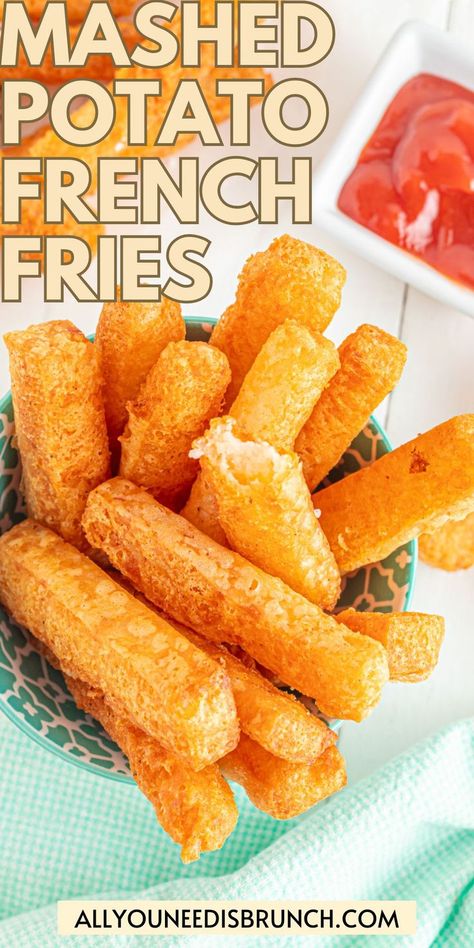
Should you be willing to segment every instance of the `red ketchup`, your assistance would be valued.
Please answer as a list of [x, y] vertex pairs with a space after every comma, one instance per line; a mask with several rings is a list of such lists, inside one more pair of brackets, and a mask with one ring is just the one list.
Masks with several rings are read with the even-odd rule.
[[345, 214], [392, 243], [420, 258], [440, 272], [462, 284], [474, 289], [474, 91], [434, 75], [420, 74], [405, 84], [392, 102], [374, 133], [362, 152], [357, 164], [340, 193], [337, 206]]

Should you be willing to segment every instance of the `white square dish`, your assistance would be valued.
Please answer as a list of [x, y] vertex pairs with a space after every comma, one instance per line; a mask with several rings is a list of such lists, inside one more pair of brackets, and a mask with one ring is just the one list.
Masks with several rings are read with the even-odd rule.
[[394, 245], [345, 215], [337, 206], [338, 197], [344, 184], [355, 166], [363, 147], [372, 135], [395, 95], [408, 80], [420, 73], [431, 73], [474, 89], [474, 58], [471, 48], [449, 35], [417, 21], [411, 21], [404, 24], [393, 38], [371, 76], [364, 90], [325, 159], [318, 168], [313, 179], [313, 219], [315, 224], [338, 238], [357, 253], [406, 282], [437, 299], [474, 317], [474, 292], [451, 280], [408, 252]]

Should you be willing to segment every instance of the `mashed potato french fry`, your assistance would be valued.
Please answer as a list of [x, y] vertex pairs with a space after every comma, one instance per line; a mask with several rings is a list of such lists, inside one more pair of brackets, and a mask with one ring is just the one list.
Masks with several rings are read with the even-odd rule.
[[210, 420], [220, 413], [231, 376], [226, 356], [206, 343], [181, 341], [167, 346], [148, 375], [136, 401], [128, 404], [129, 420], [120, 440], [122, 444], [120, 474], [139, 485], [148, 488], [157, 499], [169, 506], [182, 506], [199, 469], [199, 463], [189, 455], [193, 441], [204, 432]]
[[[268, 337], [244, 380], [238, 395], [229, 412], [243, 430], [253, 439], [263, 439], [276, 448], [291, 449], [298, 434], [321, 393], [339, 367], [339, 360], [336, 349], [330, 341], [293, 320], [285, 320]], [[223, 545], [227, 545], [226, 535], [219, 521], [217, 505], [208, 481], [201, 470], [194, 482], [189, 499], [182, 512], [183, 516], [209, 536]]]
[[221, 773], [217, 764], [209, 765], [197, 773], [184, 765], [181, 761], [159, 744], [156, 740], [134, 725], [128, 717], [114, 710], [103, 693], [76, 679], [66, 677], [66, 682], [77, 705], [98, 720], [128, 758], [132, 773], [137, 785], [153, 806], [159, 823], [172, 839], [182, 847], [181, 856], [183, 862], [188, 863], [197, 860], [201, 853], [220, 849], [236, 825], [238, 813], [232, 791]]
[[31, 521], [25, 521], [0, 537], [0, 599], [16, 621], [24, 625], [56, 655], [65, 673], [84, 680], [107, 694], [111, 702], [117, 702], [135, 723], [196, 770], [214, 762], [237, 744], [239, 729], [230, 683], [223, 668], [204, 654], [155, 613], [129, 594], [86, 557], [47, 529]]
[[4, 337], [9, 353], [16, 436], [22, 461], [24, 491], [29, 516], [57, 531], [65, 539], [81, 548], [87, 547], [80, 524], [88, 492], [109, 476], [109, 453], [102, 395], [102, 380], [95, 347], [69, 321], [52, 321], [21, 331], [7, 333]]
[[276, 819], [285, 820], [299, 815], [330, 795], [342, 789], [347, 781], [344, 761], [336, 746], [329, 747], [312, 765], [291, 763], [274, 756], [245, 735], [242, 735], [238, 746], [220, 762], [223, 773], [230, 779], [243, 786], [253, 804], [259, 809]]
[[319, 333], [314, 333], [293, 319], [288, 319], [272, 332], [255, 359], [229, 412], [243, 430], [254, 439], [262, 439], [278, 449], [287, 450], [292, 449], [296, 439], [321, 394], [339, 368], [339, 357], [333, 344]]
[[345, 278], [344, 268], [336, 260], [317, 248], [286, 235], [273, 241], [268, 249], [249, 258], [240, 275], [235, 303], [226, 311], [214, 329], [210, 342], [227, 355], [232, 370], [232, 381], [227, 394], [227, 405], [231, 405], [237, 396], [243, 381], [263, 345], [274, 329], [288, 318], [295, 319], [315, 332], [323, 332], [339, 307]]
[[468, 569], [474, 565], [474, 511], [464, 519], [457, 521], [449, 521], [435, 532], [431, 534], [425, 534], [419, 537], [419, 558], [431, 566], [448, 571], [454, 571]]
[[336, 735], [321, 719], [310, 713], [306, 707], [292, 695], [281, 691], [249, 664], [245, 664], [227, 648], [205, 639], [165, 615], [166, 619], [173, 624], [198, 647], [224, 666], [230, 680], [242, 732], [262, 746], [271, 754], [293, 762], [311, 764], [336, 740]]
[[336, 615], [336, 619], [352, 630], [368, 636], [379, 641], [386, 648], [391, 680], [411, 682], [424, 680], [429, 677], [436, 666], [444, 636], [444, 619], [440, 616], [410, 612], [402, 613], [359, 612], [351, 608], [344, 610]]
[[338, 462], [353, 440], [363, 428], [371, 413], [394, 387], [400, 378], [406, 359], [406, 346], [395, 337], [374, 326], [362, 325], [342, 343], [339, 349], [340, 367], [323, 392], [296, 440], [295, 449], [302, 459], [305, 477], [310, 490], [314, 489]]
[[113, 452], [118, 456], [118, 437], [123, 433], [127, 420], [127, 403], [136, 399], [148, 374], [169, 342], [176, 342], [185, 338], [186, 330], [179, 303], [165, 299], [160, 303], [130, 303], [118, 302], [105, 304], [99, 317], [95, 338], [104, 384], [105, 411], [110, 443]]
[[333, 609], [340, 595], [341, 587], [339, 570], [328, 543], [316, 517], [299, 458], [292, 452], [279, 452], [266, 442], [246, 440], [238, 436], [235, 422], [232, 418], [215, 419], [206, 435], [195, 442], [191, 456], [200, 458], [202, 469], [216, 499], [219, 519], [231, 547], [270, 575], [277, 576], [298, 593], [325, 609]]
[[229, 642], [240, 646], [289, 685], [314, 698], [322, 712], [329, 717], [345, 717], [360, 721], [376, 705], [389, 674], [385, 650], [379, 643], [350, 631], [274, 577], [268, 575], [232, 551], [223, 548], [200, 532], [184, 519], [159, 504], [147, 493], [122, 478], [117, 478], [99, 487], [90, 495], [83, 520], [84, 529], [91, 543], [106, 552], [113, 566], [118, 569], [154, 604], [180, 622], [214, 641]]
[[474, 508], [474, 414], [457, 416], [385, 455], [372, 464], [315, 494], [313, 498], [315, 507], [321, 510], [321, 523], [342, 573], [347, 573], [369, 563], [376, 562], [421, 533], [442, 527], [448, 520], [464, 519]]

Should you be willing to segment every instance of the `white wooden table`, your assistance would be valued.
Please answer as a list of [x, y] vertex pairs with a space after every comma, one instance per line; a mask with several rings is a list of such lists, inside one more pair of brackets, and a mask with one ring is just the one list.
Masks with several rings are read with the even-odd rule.
[[[215, 278], [211, 297], [188, 311], [217, 317], [233, 298], [235, 277], [248, 254], [267, 245], [274, 235], [288, 231], [333, 253], [347, 267], [348, 277], [343, 304], [327, 334], [337, 343], [363, 322], [372, 322], [399, 336], [409, 347], [409, 360], [401, 384], [376, 413], [397, 445], [453, 415], [474, 410], [473, 374], [474, 346], [474, 320], [449, 309], [407, 287], [340, 246], [314, 226], [292, 227], [282, 212], [279, 227], [246, 226], [231, 230], [204, 215], [199, 226], [190, 229], [208, 236], [214, 242], [208, 257]], [[451, 575], [419, 565], [413, 609], [443, 614], [447, 621], [447, 634], [438, 669], [426, 684], [389, 686], [379, 707], [363, 725], [345, 725], [342, 742], [352, 781], [370, 773], [384, 761], [448, 723], [473, 713], [474, 622], [473, 571]], [[308, 152], [318, 161], [323, 157], [385, 45], [402, 22], [416, 17], [448, 31], [474, 37], [474, 0], [358, 0], [357, 4], [341, 0], [322, 0], [336, 22], [337, 40], [330, 58], [310, 72], [327, 95], [330, 106], [330, 123], [324, 135]], [[29, 282], [23, 304], [0, 304], [0, 331], [23, 327], [45, 319], [68, 317], [88, 333], [94, 329], [100, 307], [94, 304], [44, 304], [34, 280]], [[253, 153], [260, 155], [279, 155], [288, 160], [281, 149], [264, 134], [258, 114], [253, 115]], [[223, 148], [194, 148], [204, 166], [222, 157]], [[179, 227], [170, 214], [160, 228], [166, 243], [179, 233]], [[8, 387], [6, 353], [2, 343], [0, 351], [0, 391]]]

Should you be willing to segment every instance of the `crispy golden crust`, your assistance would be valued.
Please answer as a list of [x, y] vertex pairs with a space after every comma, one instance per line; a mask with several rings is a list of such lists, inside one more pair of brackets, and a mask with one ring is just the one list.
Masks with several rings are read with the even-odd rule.
[[122, 447], [120, 473], [138, 485], [148, 488], [155, 497], [167, 505], [174, 507], [182, 505], [199, 469], [199, 462], [189, 456], [193, 441], [204, 432], [211, 418], [219, 414], [222, 408], [225, 392], [230, 380], [230, 370], [225, 356], [206, 343], [181, 341], [167, 346], [148, 375], [136, 401], [128, 404], [129, 418], [124, 433], [120, 439]]
[[196, 770], [216, 760], [236, 744], [239, 729], [230, 684], [223, 668], [197, 649], [166, 622], [119, 586], [95, 564], [50, 531], [30, 521], [25, 521], [0, 538], [0, 598], [15, 620], [26, 626], [55, 653], [66, 674], [83, 679], [106, 694], [111, 702], [116, 701], [136, 723]]
[[474, 564], [474, 511], [461, 521], [449, 521], [442, 527], [432, 534], [425, 534], [419, 537], [419, 555], [422, 560], [432, 566], [448, 571], [455, 571], [471, 568]]
[[201, 853], [220, 849], [236, 825], [238, 813], [231, 789], [221, 774], [217, 764], [207, 766], [198, 773], [194, 772], [142, 730], [138, 728], [125, 716], [117, 712], [109, 703], [103, 693], [78, 680], [67, 677], [66, 681], [77, 705], [97, 719], [121, 748], [128, 759], [133, 776], [140, 789], [153, 805], [159, 823], [172, 839], [182, 847], [181, 856], [183, 862], [188, 863], [198, 859]]
[[206, 435], [195, 443], [193, 454], [200, 456], [202, 468], [217, 501], [219, 519], [231, 547], [270, 575], [277, 576], [298, 593], [325, 609], [333, 609], [340, 595], [341, 587], [339, 570], [326, 538], [315, 515], [311, 497], [304, 479], [300, 459], [292, 452], [278, 452], [266, 442], [239, 439], [233, 418], [215, 419]]
[[278, 449], [287, 450], [293, 448], [296, 438], [309, 416], [315, 403], [339, 367], [339, 357], [333, 344], [318, 333], [313, 333], [293, 319], [288, 319], [274, 330], [262, 347], [244, 380], [238, 395], [229, 412], [243, 430], [253, 438], [265, 440]]
[[97, 326], [95, 341], [104, 381], [104, 397], [107, 426], [112, 450], [118, 459], [118, 447], [117, 440], [124, 430], [127, 420], [127, 403], [137, 398], [141, 387], [158, 358], [169, 342], [183, 340], [186, 330], [179, 303], [165, 299], [160, 303], [106, 303], [102, 309]]
[[[53, 56], [49, 46], [42, 62], [39, 66], [29, 66], [22, 47], [19, 51], [17, 67], [0, 66], [0, 81], [14, 79], [31, 80], [50, 85], [60, 85], [78, 78], [84, 78], [109, 83], [114, 79], [115, 67], [111, 55], [93, 55], [89, 57], [85, 65], [81, 67], [64, 66], [66, 67], [54, 66]], [[119, 21], [117, 24], [126, 47], [130, 53], [140, 40], [140, 35], [133, 24], [127, 21]], [[70, 28], [71, 47], [75, 44], [81, 25], [75, 25]], [[89, 6], [90, 0], [86, 0], [85, 6]], [[0, 11], [3, 6], [0, 0]], [[40, 5], [44, 7], [44, 0]]]
[[321, 510], [321, 524], [343, 574], [369, 563], [376, 562], [421, 533], [435, 530], [451, 519], [464, 519], [474, 508], [474, 415], [460, 415], [442, 424], [382, 457], [377, 461], [314, 495], [314, 505]]
[[[317, 333], [312, 333], [304, 326], [293, 320], [285, 320], [267, 339], [244, 380], [238, 395], [229, 412], [251, 438], [262, 439], [277, 448], [290, 449], [317, 399], [339, 366], [339, 358], [333, 344]], [[200, 472], [193, 485], [189, 499], [182, 512], [183, 516], [217, 542], [227, 545], [225, 533], [219, 521], [217, 504], [204, 474]]]
[[445, 623], [441, 616], [409, 612], [399, 613], [358, 612], [351, 608], [339, 613], [336, 618], [348, 628], [377, 640], [386, 648], [391, 680], [414, 682], [424, 680], [430, 676], [437, 664], [444, 635]]
[[161, 506], [146, 492], [119, 477], [99, 487], [89, 498], [83, 522], [88, 540], [107, 553], [113, 566], [118, 569], [152, 602], [174, 618], [212, 640], [237, 644], [291, 686], [316, 699], [321, 710], [329, 717], [345, 717], [360, 720], [376, 705], [388, 676], [388, 665], [383, 647], [369, 638], [350, 632], [276, 578], [269, 576], [232, 551], [223, 548], [201, 533], [184, 519]]
[[[304, 705], [292, 695], [281, 691], [253, 667], [248, 659], [246, 665], [226, 647], [206, 640], [177, 622], [176, 627], [196, 645], [217, 661], [223, 664], [230, 680], [242, 732], [265, 748], [271, 754], [293, 762], [311, 764], [336, 740], [336, 735], [321, 719], [310, 713]], [[173, 625], [176, 621], [165, 616]]]
[[10, 355], [10, 367], [16, 434], [22, 462], [24, 491], [29, 515], [60, 533], [65, 539], [81, 548], [87, 547], [80, 524], [88, 492], [109, 476], [109, 454], [102, 396], [102, 380], [96, 353], [92, 344], [69, 321], [55, 321], [31, 327], [23, 331], [7, 333], [4, 338]]
[[227, 404], [231, 405], [238, 393], [244, 378], [271, 332], [286, 319], [293, 318], [315, 332], [323, 332], [339, 307], [345, 278], [344, 268], [333, 258], [311, 245], [285, 235], [274, 240], [268, 249], [249, 258], [240, 275], [235, 303], [227, 309], [212, 333], [211, 344], [222, 350], [228, 357], [232, 373], [232, 381], [227, 394]]
[[181, 512], [182, 516], [208, 537], [223, 546], [228, 546], [226, 535], [219, 520], [217, 501], [207, 478], [201, 469], [192, 486], [189, 497]]
[[292, 763], [273, 756], [248, 737], [242, 735], [238, 746], [220, 762], [222, 771], [228, 778], [242, 785], [245, 789], [250, 799], [257, 808], [277, 819], [287, 819], [297, 816], [327, 797], [341, 789], [347, 783], [344, 761], [336, 746], [329, 747], [312, 765]]
[[340, 367], [323, 392], [297, 439], [295, 449], [302, 459], [305, 477], [310, 489], [314, 489], [340, 460], [344, 452], [365, 425], [371, 413], [394, 387], [400, 378], [406, 359], [407, 351], [405, 345], [396, 338], [375, 326], [362, 325], [342, 343], [339, 349]]

